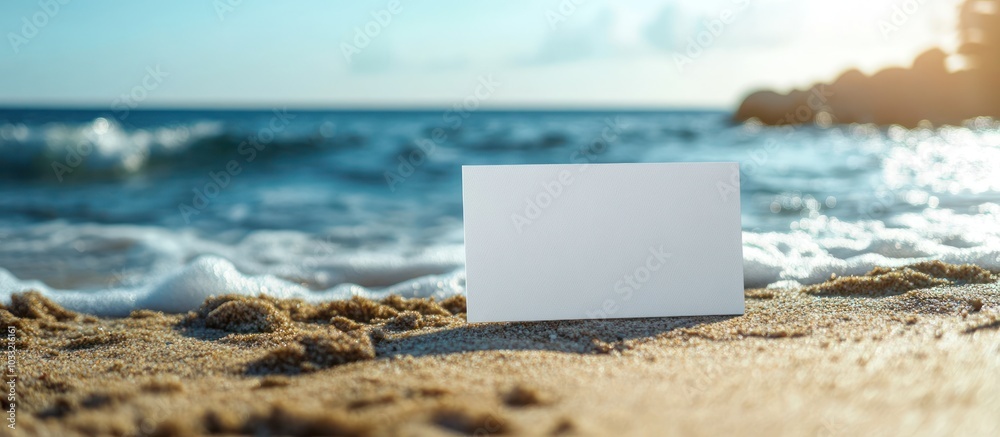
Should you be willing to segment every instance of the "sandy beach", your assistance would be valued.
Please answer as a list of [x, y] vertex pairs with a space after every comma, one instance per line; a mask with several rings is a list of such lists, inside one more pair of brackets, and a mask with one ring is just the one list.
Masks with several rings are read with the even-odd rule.
[[0, 337], [4, 343], [0, 436], [702, 436], [1000, 436], [1000, 133], [1000, 0], [811, 2], [771, 1], [468, 1], [250, 2], [79, 2], [42, 0], [0, 3], [9, 49], [0, 83]]
[[362, 299], [313, 305], [293, 300], [223, 296], [207, 300], [199, 311], [176, 316], [142, 309], [125, 318], [102, 318], [66, 311], [35, 293], [19, 294], [0, 313], [7, 332], [13, 326], [16, 345], [16, 431], [12, 435], [186, 435], [209, 434], [304, 435], [720, 435], [997, 435], [1000, 431], [1000, 295], [995, 275], [978, 267], [925, 263], [902, 269], [879, 269], [864, 276], [838, 278], [802, 289], [747, 289], [745, 316], [480, 324], [466, 324], [462, 295], [442, 301], [391, 298], [378, 302]]

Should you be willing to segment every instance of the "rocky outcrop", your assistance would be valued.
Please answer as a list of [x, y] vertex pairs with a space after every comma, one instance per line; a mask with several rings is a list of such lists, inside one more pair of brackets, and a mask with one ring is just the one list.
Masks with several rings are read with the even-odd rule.
[[[957, 54], [949, 54], [937, 48], [929, 50], [917, 57], [909, 68], [887, 68], [869, 77], [857, 70], [848, 70], [830, 84], [817, 84], [805, 90], [797, 90], [784, 94], [768, 91], [758, 91], [745, 98], [734, 116], [736, 121], [756, 120], [771, 125], [811, 123], [873, 123], [882, 125], [895, 124], [912, 127], [925, 120], [935, 124], [959, 124], [965, 120], [979, 116], [1000, 117], [1000, 0], [969, 0], [962, 5], [959, 32], [963, 43]], [[950, 72], [946, 64], [951, 55], [960, 58], [965, 64], [965, 68]]]

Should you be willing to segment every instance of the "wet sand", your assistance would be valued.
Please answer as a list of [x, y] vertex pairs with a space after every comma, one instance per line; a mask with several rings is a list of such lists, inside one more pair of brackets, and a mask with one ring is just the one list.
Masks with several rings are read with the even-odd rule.
[[867, 276], [834, 278], [825, 283], [797, 290], [746, 290], [747, 310], [744, 316], [478, 324], [465, 323], [463, 297], [438, 302], [392, 298], [378, 303], [362, 299], [316, 305], [295, 301], [225, 296], [207, 300], [200, 310], [179, 316], [139, 310], [126, 318], [100, 318], [66, 311], [34, 293], [21, 294], [0, 311], [0, 322], [16, 330], [16, 428], [12, 435], [183, 435], [214, 434], [345, 435], [670, 435], [758, 434], [763, 435], [1000, 435], [1000, 287], [994, 274], [973, 267], [926, 263], [905, 269], [878, 269]]

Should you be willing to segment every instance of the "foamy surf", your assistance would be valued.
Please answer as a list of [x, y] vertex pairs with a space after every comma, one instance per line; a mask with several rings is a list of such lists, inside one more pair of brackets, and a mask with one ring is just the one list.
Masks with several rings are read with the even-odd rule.
[[[444, 298], [465, 293], [465, 277], [460, 245], [425, 249], [409, 257], [396, 254], [400, 249], [382, 253], [353, 254], [319, 253], [306, 235], [292, 232], [262, 233], [248, 237], [233, 245], [209, 242], [188, 235], [133, 227], [111, 227], [120, 246], [134, 251], [136, 247], [153, 246], [161, 248], [143, 255], [160, 254], [162, 262], [143, 277], [120, 281], [129, 285], [58, 290], [38, 280], [21, 280], [9, 271], [0, 268], [0, 298], [9, 303], [11, 294], [36, 289], [57, 303], [72, 310], [106, 316], [121, 316], [139, 308], [175, 313], [196, 309], [208, 296], [230, 293], [245, 295], [263, 294], [281, 298], [298, 298], [310, 302], [345, 299], [355, 296], [379, 298], [391, 295]], [[976, 207], [977, 214], [959, 214], [949, 210], [927, 209], [923, 212], [902, 214], [884, 222], [878, 220], [847, 222], [824, 216], [795, 221], [791, 232], [743, 233], [744, 287], [795, 287], [823, 282], [833, 274], [840, 276], [862, 274], [877, 266], [894, 267], [933, 259], [955, 264], [973, 264], [995, 271], [1000, 270], [1000, 205], [986, 204]], [[76, 239], [98, 248], [111, 244], [98, 238], [105, 228], [89, 225], [77, 227]], [[191, 260], [169, 269], [165, 265], [185, 259]], [[130, 245], [121, 241], [132, 237]], [[27, 252], [23, 246], [12, 249]]]
[[954, 264], [973, 264], [994, 271], [1000, 270], [1000, 222], [995, 203], [978, 207], [985, 213], [973, 215], [959, 214], [949, 210], [928, 209], [921, 213], [902, 214], [885, 222], [876, 220], [856, 222], [843, 222], [831, 217], [804, 218], [792, 224], [795, 230], [785, 233], [761, 233], [743, 232], [744, 284], [746, 288], [769, 287], [795, 287], [823, 282], [833, 275], [839, 276], [864, 274], [875, 267], [896, 267], [922, 261], [937, 260]]
[[359, 285], [344, 283], [326, 290], [311, 290], [303, 286], [272, 275], [249, 275], [241, 272], [228, 260], [214, 256], [206, 255], [196, 259], [182, 269], [149, 285], [98, 290], [62, 290], [50, 288], [40, 281], [30, 280], [26, 281], [20, 280], [4, 269], [0, 269], [0, 295], [5, 303], [9, 303], [11, 294], [21, 291], [35, 290], [63, 306], [72, 310], [103, 316], [124, 316], [137, 309], [148, 309], [173, 313], [184, 312], [195, 309], [210, 296], [224, 294], [234, 294], [256, 296], [261, 294], [286, 299], [294, 298], [312, 302], [346, 299], [356, 296], [371, 298], [380, 298], [390, 295], [399, 295], [405, 297], [434, 297], [440, 299], [464, 293], [464, 272], [459, 271], [444, 275], [430, 275], [406, 281], [381, 289], [370, 289]]
[[[99, 111], [0, 111], [0, 300], [8, 301], [12, 293], [35, 289], [70, 309], [105, 315], [121, 315], [140, 308], [177, 312], [193, 309], [212, 293], [265, 294], [316, 301], [391, 294], [444, 297], [465, 293], [460, 165], [482, 163], [519, 164], [593, 162], [740, 161], [745, 287], [792, 287], [817, 283], [836, 275], [862, 274], [877, 266], [892, 267], [930, 259], [1000, 270], [1000, 180], [993, 169], [1000, 166], [1000, 123], [982, 117], [960, 127], [924, 129], [851, 125], [822, 129], [807, 127], [767, 128], [751, 123], [733, 126], [726, 112], [572, 113], [479, 113], [455, 127], [436, 112], [308, 112], [288, 114], [290, 125], [272, 131], [275, 112], [136, 111], [123, 121]], [[420, 155], [414, 142], [439, 128], [448, 134], [431, 155], [402, 167], [400, 159]], [[620, 131], [614, 142], [595, 142], [609, 125]], [[240, 149], [251, 140], [261, 145], [252, 162]], [[240, 165], [240, 174], [223, 174], [231, 160]], [[179, 208], [200, 201], [196, 214]]]

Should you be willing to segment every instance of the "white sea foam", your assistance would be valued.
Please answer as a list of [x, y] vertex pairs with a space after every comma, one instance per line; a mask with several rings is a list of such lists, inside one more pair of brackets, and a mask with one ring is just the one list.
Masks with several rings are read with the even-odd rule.
[[[600, 135], [606, 115], [483, 115], [468, 120], [450, 145], [443, 144], [405, 187], [409, 194], [380, 190], [385, 166], [441, 121], [438, 115], [299, 114], [286, 131], [276, 134], [268, 160], [259, 160], [191, 223], [181, 223], [174, 206], [211, 180], [207, 174], [232, 158], [240, 143], [270, 122], [271, 113], [230, 117], [172, 114], [118, 122], [98, 113], [73, 123], [49, 114], [34, 122], [0, 121], [0, 183], [0, 244], [0, 301], [9, 301], [12, 293], [36, 289], [69, 308], [104, 315], [123, 315], [138, 307], [178, 312], [194, 309], [210, 294], [234, 293], [300, 297], [311, 301], [391, 294], [444, 297], [465, 292], [460, 197], [450, 194], [460, 183], [459, 162], [566, 162], [572, 152]], [[744, 225], [753, 230], [743, 233], [745, 287], [784, 287], [821, 282], [831, 275], [861, 274], [876, 266], [895, 266], [932, 259], [1000, 269], [1000, 206], [996, 205], [1000, 188], [1000, 124], [982, 118], [967, 126], [920, 129], [856, 125], [824, 130], [805, 128], [775, 130], [749, 125], [730, 128], [727, 113], [710, 114], [623, 114], [626, 131], [597, 158], [601, 161], [743, 160]], [[56, 163], [72, 168], [73, 183], [51, 185]], [[105, 182], [120, 181], [111, 192]]]
[[464, 292], [464, 272], [457, 271], [447, 275], [430, 275], [402, 282], [393, 286], [376, 290], [349, 283], [341, 284], [326, 290], [314, 291], [272, 275], [250, 275], [240, 272], [228, 259], [207, 255], [196, 259], [182, 269], [148, 285], [126, 288], [116, 288], [105, 290], [55, 290], [36, 280], [22, 281], [4, 269], [0, 269], [0, 297], [6, 303], [10, 302], [11, 294], [21, 291], [36, 290], [61, 305], [72, 310], [105, 316], [124, 316], [137, 309], [150, 309], [174, 313], [184, 312], [195, 309], [209, 296], [223, 294], [258, 295], [263, 294], [281, 298], [299, 298], [311, 302], [347, 299], [353, 296], [379, 298], [394, 294], [406, 297], [431, 297], [442, 298]]
[[[39, 251], [32, 263], [52, 259], [51, 247], [65, 247], [60, 237], [84, 242], [87, 257], [103, 251], [109, 260], [120, 259], [118, 251], [145, 259], [158, 258], [158, 268], [143, 271], [138, 277], [121, 280], [110, 287], [91, 286], [58, 290], [40, 281], [19, 279], [8, 270], [0, 269], [0, 299], [8, 303], [12, 293], [35, 289], [67, 308], [100, 315], [121, 316], [141, 307], [175, 313], [195, 309], [210, 295], [230, 293], [304, 299], [313, 302], [361, 296], [379, 298], [393, 293], [407, 297], [444, 297], [465, 293], [465, 278], [461, 246], [444, 246], [426, 249], [405, 257], [399, 249], [366, 253], [348, 252], [334, 244], [315, 240], [300, 232], [258, 232], [231, 245], [203, 240], [187, 233], [133, 226], [78, 225], [65, 230], [66, 224], [55, 224], [72, 235], [55, 235], [34, 242], [45, 247], [34, 247], [23, 239], [6, 248], [21, 255]], [[935, 209], [899, 215], [885, 221], [846, 222], [824, 216], [796, 221], [791, 232], [743, 233], [745, 287], [787, 287], [820, 282], [832, 275], [862, 274], [876, 266], [898, 266], [924, 260], [936, 259], [952, 263], [970, 263], [996, 270], [1000, 269], [1000, 204], [982, 204], [969, 214]], [[92, 268], [108, 261], [76, 255]]]
[[780, 286], [789, 287], [817, 283], [829, 278], [831, 274], [844, 275], [862, 274], [877, 266], [894, 267], [925, 260], [939, 260], [955, 264], [970, 263], [994, 270], [1000, 269], [1000, 209], [997, 204], [985, 204], [978, 207], [978, 214], [958, 214], [949, 210], [928, 209], [920, 213], [902, 214], [885, 222], [874, 220], [849, 223], [824, 216], [802, 219], [792, 225], [799, 229], [786, 233], [744, 233], [744, 282], [746, 287]]

